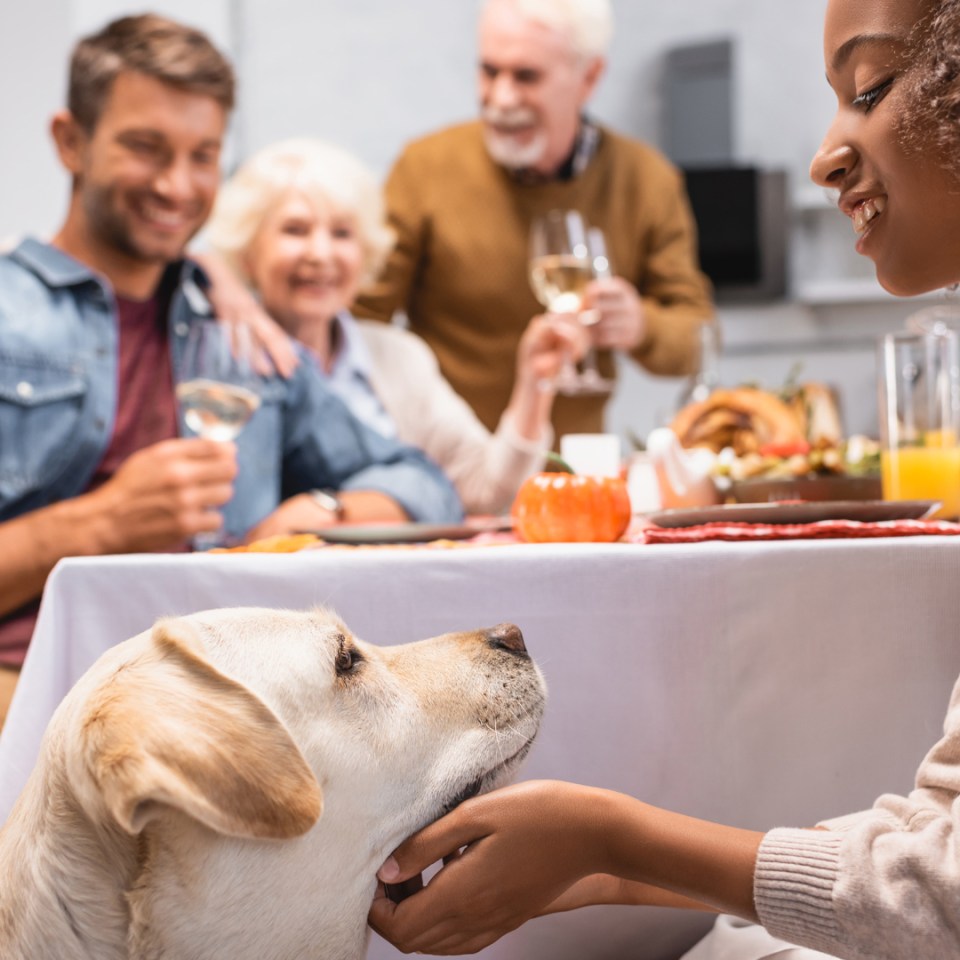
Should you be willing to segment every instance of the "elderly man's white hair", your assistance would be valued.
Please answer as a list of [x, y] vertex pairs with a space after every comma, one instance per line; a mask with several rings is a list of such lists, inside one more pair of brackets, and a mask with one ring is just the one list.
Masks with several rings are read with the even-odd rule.
[[499, 3], [510, 5], [523, 16], [568, 34], [573, 48], [580, 57], [587, 59], [606, 56], [612, 35], [612, 12], [610, 0], [485, 0], [484, 9]]

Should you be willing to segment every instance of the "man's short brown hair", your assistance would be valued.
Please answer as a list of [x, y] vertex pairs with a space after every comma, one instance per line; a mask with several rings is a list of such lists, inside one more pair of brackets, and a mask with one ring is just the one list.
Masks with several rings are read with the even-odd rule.
[[153, 14], [117, 18], [95, 34], [80, 40], [74, 49], [70, 66], [68, 94], [68, 108], [83, 129], [91, 133], [98, 121], [117, 75], [124, 71], [139, 72], [186, 92], [210, 96], [229, 112], [234, 104], [235, 80], [232, 66], [204, 34], [198, 30]]

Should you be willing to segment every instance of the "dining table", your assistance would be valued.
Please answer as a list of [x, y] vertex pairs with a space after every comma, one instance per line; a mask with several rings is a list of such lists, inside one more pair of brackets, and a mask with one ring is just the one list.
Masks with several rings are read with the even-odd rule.
[[[468, 541], [410, 546], [327, 546], [286, 554], [252, 553], [158, 554], [65, 559], [49, 576], [33, 640], [0, 742], [0, 823], [6, 818], [33, 767], [47, 721], [72, 685], [105, 649], [149, 628], [156, 619], [218, 606], [333, 607], [359, 638], [378, 644], [393, 644], [510, 621], [518, 625], [547, 682], [548, 703], [540, 734], [518, 777], [557, 778], [605, 787], [684, 814], [759, 830], [784, 825], [802, 826], [867, 807], [883, 792], [909, 792], [918, 763], [940, 735], [949, 694], [960, 670], [960, 537], [922, 537], [654, 544], [510, 544]], [[533, 920], [480, 953], [495, 960], [675, 960], [709, 929], [713, 917], [695, 911], [598, 905]], [[373, 933], [370, 960], [392, 960], [402, 955]]]

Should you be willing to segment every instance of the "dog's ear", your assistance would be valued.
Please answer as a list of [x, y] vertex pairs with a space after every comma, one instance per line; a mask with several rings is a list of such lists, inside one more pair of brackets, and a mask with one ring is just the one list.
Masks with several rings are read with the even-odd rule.
[[78, 780], [92, 787], [121, 827], [134, 835], [166, 808], [177, 808], [221, 834], [246, 837], [285, 838], [301, 835], [311, 828], [322, 812], [322, 791], [302, 753], [275, 714], [246, 687], [218, 672], [205, 657], [194, 626], [187, 621], [168, 619], [155, 625], [149, 649], [98, 687], [83, 714], [79, 753], [72, 758], [83, 766], [71, 775], [80, 795]]

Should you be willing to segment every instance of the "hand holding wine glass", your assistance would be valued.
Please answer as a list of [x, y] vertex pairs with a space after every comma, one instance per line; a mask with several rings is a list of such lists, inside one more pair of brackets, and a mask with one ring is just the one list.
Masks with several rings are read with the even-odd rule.
[[[597, 361], [596, 349], [592, 341], [582, 358], [580, 379], [582, 393], [609, 394], [613, 388], [613, 381], [605, 377], [600, 373]], [[613, 271], [606, 245], [606, 241], [602, 230], [596, 226], [587, 229], [587, 240], [592, 269], [593, 279], [604, 280], [613, 277]], [[580, 312], [580, 322], [591, 328], [597, 327], [602, 315], [598, 308], [594, 307]]]
[[[261, 404], [257, 390], [258, 377], [254, 374], [251, 358], [253, 353], [248, 330], [244, 327], [235, 327], [229, 331], [212, 318], [195, 320], [191, 326], [185, 343], [176, 394], [186, 425], [196, 434], [204, 438], [223, 442], [235, 440]], [[195, 549], [205, 549], [219, 544], [219, 535], [198, 535], [194, 542]]]
[[[602, 236], [597, 230], [592, 236], [580, 213], [572, 210], [553, 210], [533, 222], [530, 237], [530, 281], [536, 297], [550, 312], [575, 314], [582, 324], [591, 322], [592, 316], [582, 310], [585, 291], [596, 275], [596, 264], [607, 263], [605, 248], [600, 256], [592, 248]], [[610, 391], [609, 383], [594, 370], [585, 374], [579, 373], [570, 358], [550, 386], [566, 395], [605, 393]]]

